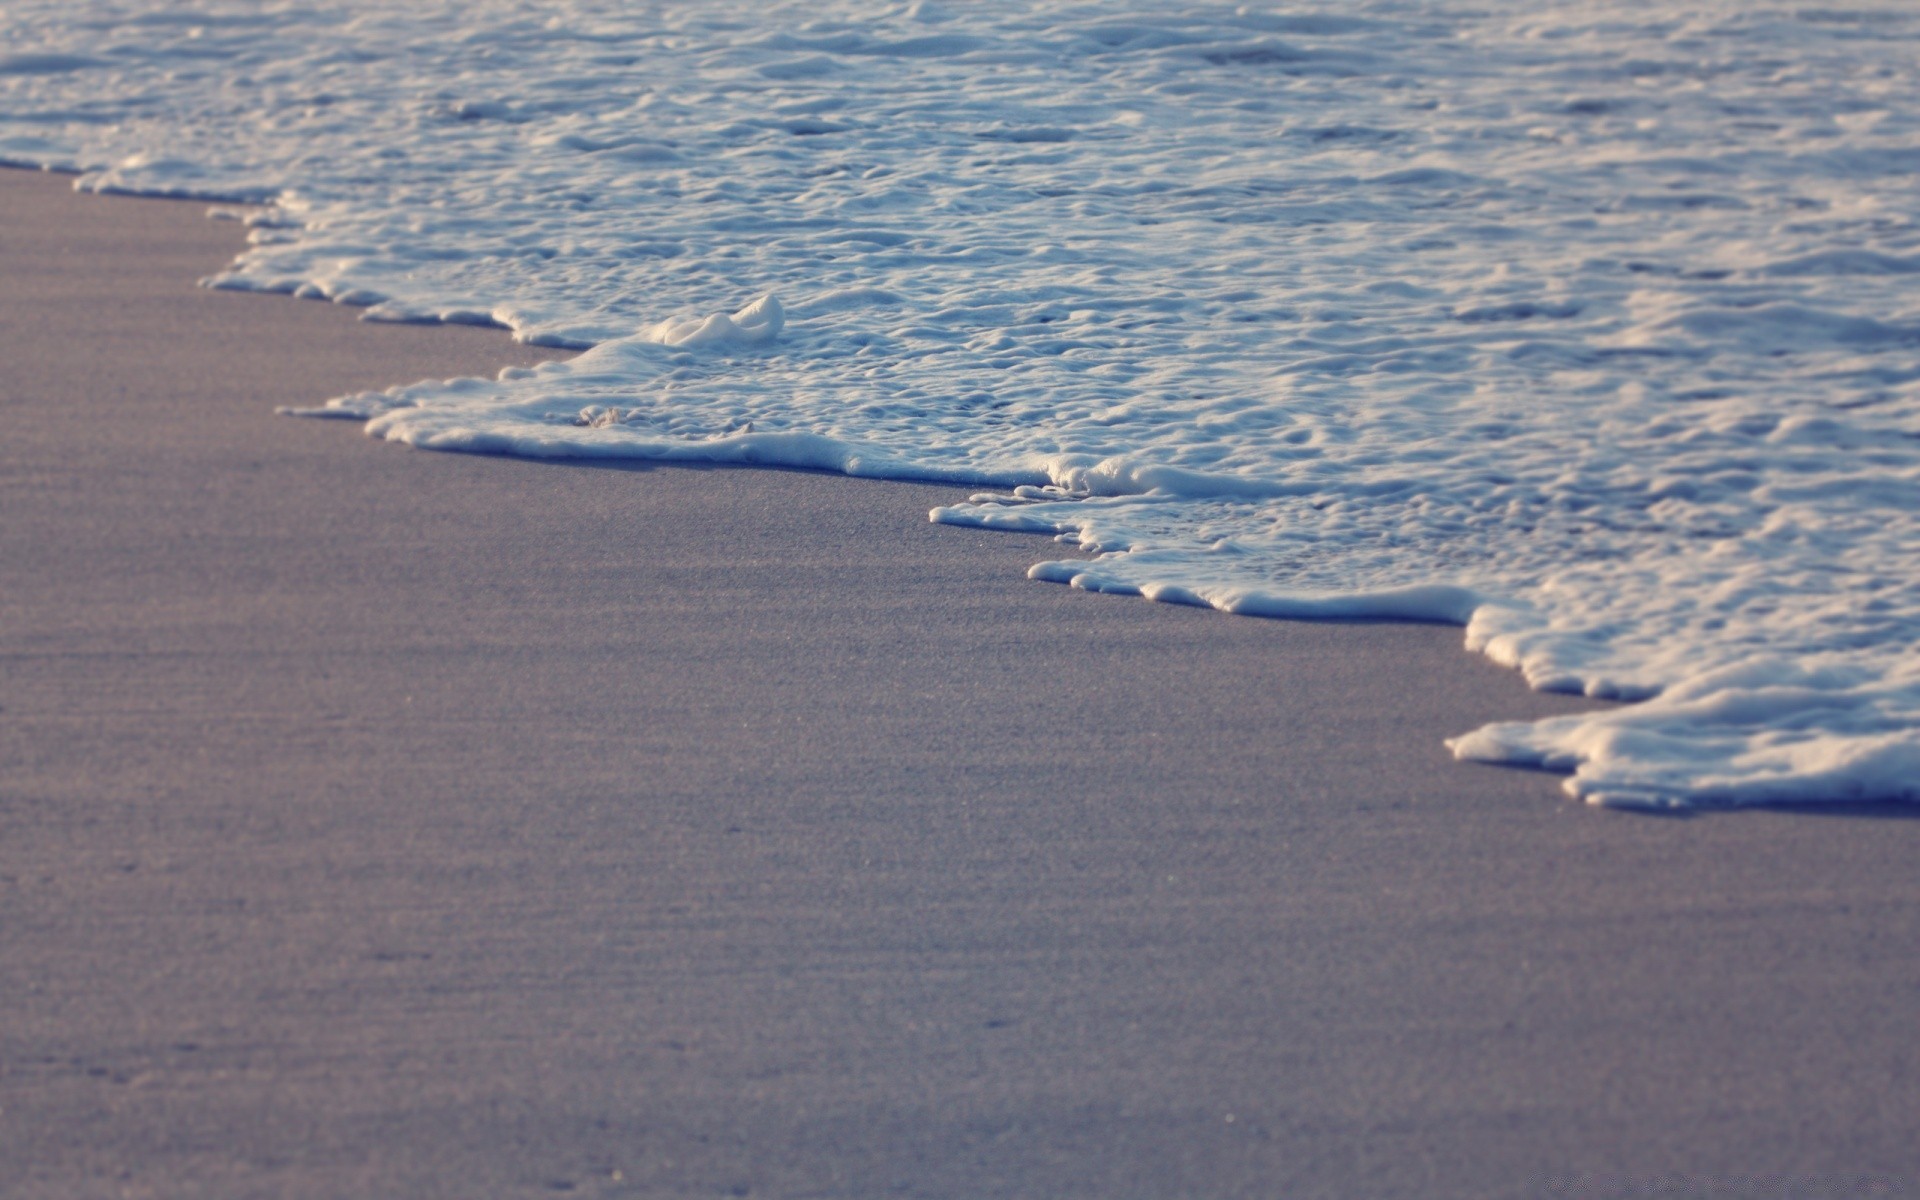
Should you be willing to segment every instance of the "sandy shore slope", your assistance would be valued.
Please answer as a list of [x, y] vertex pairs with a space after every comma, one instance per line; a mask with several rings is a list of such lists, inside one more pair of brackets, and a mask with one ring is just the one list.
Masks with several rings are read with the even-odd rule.
[[479, 331], [364, 326], [338, 307], [194, 289], [241, 238], [193, 204], [72, 196], [63, 179], [0, 171], [0, 1192], [10, 1197], [1007, 1196], [1033, 1197], [1615, 1195], [1847, 1195], [1920, 1181], [1920, 825], [1892, 814], [1750, 813], [1671, 821], [1589, 811], [1561, 800], [1552, 777], [1451, 764], [1439, 740], [1484, 720], [1566, 708], [1464, 652], [1454, 628], [1273, 623], [1066, 591], [1021, 577], [1051, 544], [925, 523], [950, 490], [795, 473], [573, 466], [415, 452], [366, 442], [352, 426], [274, 417], [272, 407], [435, 374], [486, 372], [534, 353]]

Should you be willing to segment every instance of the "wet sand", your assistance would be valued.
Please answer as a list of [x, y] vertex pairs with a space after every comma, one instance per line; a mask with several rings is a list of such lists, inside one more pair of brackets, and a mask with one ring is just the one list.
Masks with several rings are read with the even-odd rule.
[[365, 325], [337, 306], [195, 289], [241, 242], [199, 204], [73, 196], [65, 179], [0, 170], [0, 1053], [0, 1176], [6, 1196], [1172, 1196], [1899, 1195], [1919, 1183], [1920, 826], [1899, 810], [1648, 818], [1581, 809], [1547, 776], [1451, 763], [1440, 740], [1483, 721], [1568, 708], [1464, 651], [1451, 627], [1268, 622], [1075, 592], [1022, 578], [1052, 543], [926, 523], [955, 490], [791, 472], [569, 465], [434, 454], [369, 442], [350, 424], [275, 417], [273, 407], [431, 375], [485, 373], [538, 355], [486, 331]]

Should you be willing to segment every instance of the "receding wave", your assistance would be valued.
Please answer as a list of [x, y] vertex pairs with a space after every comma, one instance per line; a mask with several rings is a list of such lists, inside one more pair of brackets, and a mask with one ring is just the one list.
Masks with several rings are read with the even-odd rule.
[[1567, 771], [1573, 795], [1618, 804], [1799, 802], [1920, 797], [1920, 261], [1910, 173], [1920, 158], [1920, 13], [1884, 11], [1864, 40], [1853, 23], [1788, 5], [1714, 0], [1674, 12], [1616, 0], [1574, 6], [1357, 0], [1335, 15], [1257, 13], [1226, 4], [696, 4], [320, 3], [292, 8], [16, 0], [0, 70], [0, 158], [76, 170], [87, 189], [254, 200], [251, 248], [213, 284], [352, 304], [369, 320], [487, 324], [586, 355], [495, 379], [419, 382], [315, 409], [424, 448], [533, 455], [692, 458], [951, 481], [981, 490], [935, 520], [1054, 534], [1098, 555], [1034, 567], [1036, 579], [1268, 617], [1383, 616], [1462, 623], [1468, 644], [1547, 688], [1633, 702], [1604, 712], [1461, 732], [1457, 755]]

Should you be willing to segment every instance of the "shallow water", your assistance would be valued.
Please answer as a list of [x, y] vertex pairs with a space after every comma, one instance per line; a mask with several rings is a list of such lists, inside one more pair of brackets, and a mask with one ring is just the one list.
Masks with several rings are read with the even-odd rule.
[[0, 159], [82, 170], [85, 188], [267, 200], [250, 249], [215, 285], [318, 296], [365, 307], [368, 319], [497, 323], [532, 341], [594, 348], [578, 359], [488, 381], [428, 382], [333, 403], [379, 436], [442, 449], [785, 463], [994, 488], [935, 520], [1055, 532], [1102, 555], [1035, 567], [1035, 577], [1257, 614], [1406, 616], [1466, 623], [1468, 642], [1546, 688], [1642, 701], [1604, 712], [1462, 732], [1458, 755], [1568, 769], [1574, 795], [1620, 805], [1920, 798], [1920, 123], [1920, 14], [1902, 6], [1580, 4], [1360, 2], [1295, 6], [774, 4], [741, 11], [700, 4], [58, 4], [27, 0], [0, 17]]

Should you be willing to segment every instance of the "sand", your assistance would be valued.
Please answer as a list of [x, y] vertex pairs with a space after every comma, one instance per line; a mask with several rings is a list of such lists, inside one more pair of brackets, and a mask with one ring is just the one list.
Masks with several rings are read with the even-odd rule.
[[1456, 628], [1269, 622], [1075, 592], [1022, 578], [1054, 544], [926, 523], [954, 490], [793, 472], [582, 466], [424, 453], [367, 441], [352, 425], [273, 416], [273, 407], [436, 374], [483, 373], [539, 355], [486, 331], [365, 325], [337, 306], [195, 289], [242, 238], [192, 203], [75, 196], [57, 177], [0, 171], [0, 1176], [6, 1196], [1409, 1196], [1902, 1194], [1919, 1180], [1920, 827], [1906, 810], [1641, 818], [1571, 805], [1550, 776], [1451, 763], [1440, 740], [1486, 720], [1569, 708], [1462, 650]]

